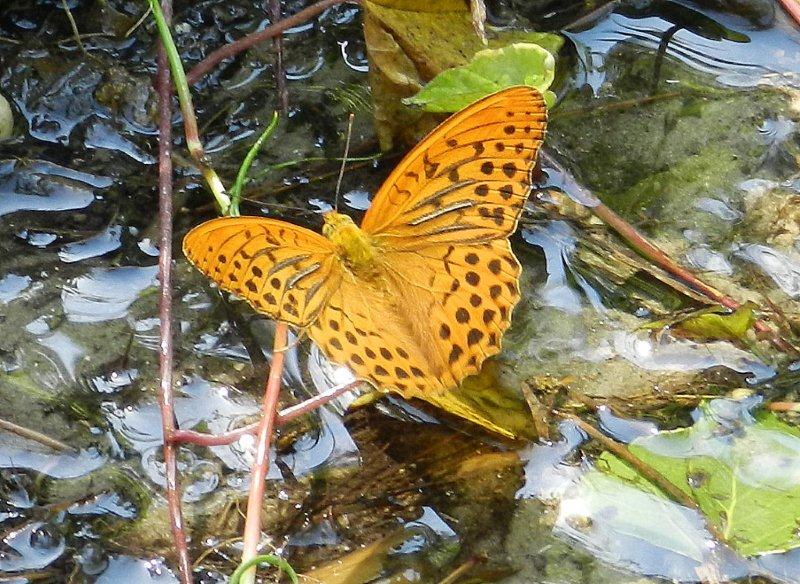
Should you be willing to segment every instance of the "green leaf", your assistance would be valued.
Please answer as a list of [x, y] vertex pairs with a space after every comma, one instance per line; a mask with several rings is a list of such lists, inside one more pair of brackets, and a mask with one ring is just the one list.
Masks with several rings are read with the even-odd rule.
[[415, 96], [403, 100], [406, 104], [422, 106], [425, 110], [433, 112], [453, 112], [462, 109], [480, 98], [505, 88], [517, 85], [525, 85], [533, 87], [543, 93], [549, 107], [555, 102], [555, 95], [548, 90], [554, 79], [555, 63], [553, 55], [538, 44], [528, 43], [517, 43], [498, 49], [489, 49], [478, 52], [467, 65], [446, 70], [433, 79]]
[[[783, 552], [800, 546], [797, 528], [800, 517], [800, 437], [797, 431], [770, 414], [758, 420], [738, 420], [734, 429], [729, 419], [723, 424], [714, 416], [713, 403], [701, 409], [701, 416], [692, 427], [635, 439], [628, 447], [632, 453], [694, 499], [707, 518], [725, 537], [728, 544], [745, 556], [774, 552]], [[613, 476], [648, 493], [655, 493], [655, 488], [626, 464], [609, 453], [603, 453], [598, 465], [608, 475]], [[649, 520], [656, 525], [660, 518], [651, 516]]]
[[686, 319], [676, 325], [676, 329], [685, 336], [697, 339], [728, 340], [735, 341], [744, 339], [756, 319], [755, 311], [756, 305], [751, 302], [747, 302], [731, 313], [727, 314], [708, 312]]
[[494, 49], [502, 48], [517, 43], [529, 44], [530, 43], [538, 45], [546, 50], [554, 56], [558, 54], [564, 44], [564, 37], [558, 34], [542, 32], [528, 31], [504, 31], [498, 34], [497, 38], [489, 40], [489, 48]]
[[758, 306], [752, 302], [746, 302], [733, 312], [729, 312], [723, 307], [712, 307], [695, 312], [690, 315], [678, 318], [659, 320], [644, 325], [640, 328], [656, 330], [668, 328], [678, 335], [687, 338], [699, 340], [718, 340], [741, 341], [745, 339], [748, 332], [752, 327], [756, 319], [755, 310]]

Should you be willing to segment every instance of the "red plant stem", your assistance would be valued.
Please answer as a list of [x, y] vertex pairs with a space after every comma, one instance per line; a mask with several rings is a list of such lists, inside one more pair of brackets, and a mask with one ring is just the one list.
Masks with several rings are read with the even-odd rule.
[[[257, 433], [260, 427], [260, 423], [253, 423], [231, 431], [219, 434], [211, 434], [189, 430], [176, 429], [172, 434], [172, 440], [176, 443], [189, 443], [204, 446], [210, 446], [227, 445], [237, 441], [244, 435]], [[323, 405], [358, 386], [362, 382], [356, 381], [332, 388], [314, 397], [278, 412], [275, 416], [274, 424], [277, 428]]]
[[632, 226], [604, 204], [600, 203], [590, 209], [594, 214], [615, 231], [639, 253], [675, 277], [711, 300], [727, 308], [736, 310], [740, 304], [698, 279], [693, 273], [679, 265], [660, 249], [649, 241]]
[[193, 68], [187, 75], [187, 81], [190, 85], [197, 82], [220, 62], [250, 48], [258, 43], [271, 39], [288, 29], [300, 24], [333, 6], [344, 3], [358, 3], [358, 0], [322, 0], [260, 31], [245, 36], [234, 42], [215, 50]]
[[[689, 270], [681, 266], [656, 246], [648, 240], [631, 225], [606, 206], [590, 191], [578, 183], [570, 173], [547, 151], [542, 151], [539, 157], [541, 162], [552, 170], [562, 184], [561, 189], [574, 200], [583, 204], [608, 226], [612, 229], [638, 253], [660, 267], [679, 281], [692, 288], [712, 301], [732, 310], [738, 309], [741, 304], [702, 281]], [[763, 320], [756, 320], [752, 326], [757, 332], [765, 334], [774, 346], [785, 353], [796, 356], [800, 355], [800, 351], [778, 334]]]
[[[274, 421], [282, 378], [285, 353], [288, 343], [288, 325], [278, 321], [275, 328], [273, 357], [263, 399], [262, 416], [259, 426], [256, 445], [256, 453], [251, 472], [250, 485], [243, 538], [242, 563], [247, 562], [258, 555], [258, 546], [261, 534], [261, 516], [265, 487], [265, 479], [269, 465], [269, 448], [274, 426]], [[252, 584], [255, 580], [256, 566], [244, 573], [241, 584]]]
[[800, 4], [795, 0], [779, 0], [779, 2], [783, 7], [786, 12], [792, 17], [797, 24], [800, 24]]
[[[159, 308], [159, 387], [158, 398], [162, 422], [163, 450], [169, 519], [179, 567], [180, 581], [184, 584], [192, 584], [192, 575], [181, 507], [181, 492], [177, 469], [176, 446], [171, 439], [175, 426], [175, 420], [173, 396], [172, 297], [171, 275], [172, 261], [172, 167], [171, 150], [172, 86], [166, 54], [160, 41], [158, 45], [156, 87], [159, 98], [159, 123], [158, 191], [159, 203], [159, 277], [160, 285]], [[171, 21], [172, 9], [171, 0], [162, 0], [162, 8], [167, 22]]]
[[[732, 310], [739, 308], [741, 304], [702, 281], [689, 270], [681, 266], [656, 246], [649, 241], [632, 226], [604, 204], [601, 203], [590, 208], [592, 212], [643, 256], [660, 267], [680, 281], [707, 297], [712, 301]], [[790, 355], [798, 355], [798, 350], [785, 340], [780, 337], [765, 321], [758, 319], [753, 324], [753, 328], [758, 332], [768, 335], [770, 341], [776, 348]]]

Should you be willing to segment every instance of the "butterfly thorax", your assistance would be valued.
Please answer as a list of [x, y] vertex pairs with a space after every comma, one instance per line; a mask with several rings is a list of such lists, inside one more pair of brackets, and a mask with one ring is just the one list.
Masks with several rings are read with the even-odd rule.
[[332, 211], [324, 215], [323, 235], [329, 239], [336, 247], [340, 256], [348, 267], [355, 273], [364, 278], [368, 279], [377, 274], [377, 270], [380, 251], [369, 235], [359, 228], [349, 216]]

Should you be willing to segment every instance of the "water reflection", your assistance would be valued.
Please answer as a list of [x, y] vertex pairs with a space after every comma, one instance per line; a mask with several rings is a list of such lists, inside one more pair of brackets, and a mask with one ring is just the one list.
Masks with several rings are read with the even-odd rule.
[[578, 238], [576, 233], [568, 223], [561, 221], [552, 221], [540, 227], [522, 230], [522, 235], [526, 242], [541, 248], [545, 255], [547, 279], [539, 291], [545, 305], [576, 314], [582, 310], [581, 296], [571, 287], [570, 280], [575, 282], [593, 309], [600, 311], [604, 310], [600, 296], [583, 277], [571, 267], [571, 256], [574, 252]]
[[85, 208], [95, 201], [95, 190], [109, 187], [113, 183], [110, 178], [90, 174], [73, 170], [47, 162], [39, 161], [26, 164], [20, 161], [0, 161], [0, 216], [24, 210], [37, 211], [59, 211]]
[[139, 584], [177, 584], [178, 580], [169, 569], [163, 559], [146, 560], [134, 558], [127, 556], [111, 556], [108, 560], [108, 566], [96, 580], [96, 584], [118, 584], [124, 582]]
[[[580, 84], [587, 84], [599, 96], [607, 74], [606, 60], [611, 52], [620, 45], [633, 44], [656, 52], [661, 45], [667, 56], [679, 60], [694, 70], [714, 75], [718, 82], [735, 87], [751, 87], [762, 83], [766, 84], [800, 86], [800, 45], [796, 40], [773, 29], [740, 31], [741, 23], [723, 13], [714, 13], [721, 34], [710, 34], [706, 31], [685, 26], [676, 30], [676, 24], [667, 17], [649, 16], [646, 10], [637, 12], [634, 8], [625, 14], [613, 12], [591, 28], [584, 31], [565, 33], [575, 44], [583, 70]], [[669, 41], [664, 48], [662, 42], [668, 34]]]
[[800, 253], [789, 254], [792, 252], [783, 253], [765, 245], [743, 243], [734, 245], [732, 249], [736, 256], [753, 263], [767, 275], [791, 298], [800, 298]]
[[0, 571], [8, 573], [41, 569], [45, 568], [54, 562], [64, 553], [66, 546], [63, 537], [53, 534], [53, 528], [41, 522], [32, 522], [19, 529], [10, 532], [2, 539], [6, 548], [0, 557]]
[[653, 339], [647, 332], [633, 333], [618, 331], [613, 333], [595, 348], [584, 352], [582, 356], [593, 361], [607, 359], [618, 356], [645, 370], [686, 372], [707, 369], [718, 366], [724, 366], [737, 372], [749, 374], [751, 383], [757, 383], [775, 376], [775, 370], [762, 362], [753, 355], [727, 342], [717, 342], [699, 343], [686, 339], [677, 339], [665, 335], [658, 339]]
[[94, 449], [85, 450], [72, 454], [55, 454], [42, 452], [31, 442], [17, 442], [4, 437], [0, 437], [0, 468], [27, 469], [57, 479], [63, 479], [81, 477], [99, 468], [106, 462], [106, 458]]
[[112, 251], [119, 249], [121, 245], [121, 240], [122, 227], [119, 225], [111, 225], [98, 234], [84, 240], [66, 244], [59, 250], [58, 254], [61, 260], [66, 263], [72, 263], [84, 260], [89, 258], [101, 256]]
[[11, 273], [6, 273], [0, 280], [0, 304], [6, 304], [17, 298], [30, 286], [32, 279], [30, 276]]
[[556, 532], [580, 544], [605, 561], [638, 573], [683, 582], [703, 581], [703, 570], [718, 575], [721, 582], [746, 576], [749, 571], [747, 564], [730, 550], [717, 544], [706, 530], [703, 518], [699, 513], [677, 505], [659, 495], [648, 493], [598, 474], [592, 476], [592, 482], [583, 481], [567, 492], [561, 500], [555, 526]]
[[96, 323], [125, 317], [130, 306], [144, 290], [156, 284], [157, 266], [138, 267], [127, 266], [116, 268], [94, 268], [85, 275], [77, 278], [64, 287], [61, 296], [64, 311], [70, 321], [78, 323]]

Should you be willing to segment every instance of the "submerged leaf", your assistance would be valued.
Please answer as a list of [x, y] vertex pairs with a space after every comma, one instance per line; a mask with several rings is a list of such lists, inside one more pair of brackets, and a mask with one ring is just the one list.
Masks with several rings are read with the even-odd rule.
[[[725, 537], [728, 544], [745, 556], [774, 552], [783, 552], [800, 546], [797, 530], [800, 513], [800, 432], [771, 415], [766, 415], [756, 422], [746, 414], [736, 421], [715, 414], [714, 404], [727, 402], [713, 402], [701, 410], [701, 416], [692, 427], [638, 438], [629, 445], [630, 451], [645, 464], [649, 465], [695, 500], [708, 519]], [[654, 487], [627, 465], [609, 453], [604, 453], [600, 459], [604, 472], [650, 493], [654, 493]], [[657, 517], [648, 520], [654, 524], [664, 523]], [[619, 506], [628, 504], [620, 500]]]
[[408, 144], [414, 143], [435, 125], [435, 120], [402, 105], [400, 99], [414, 94], [441, 71], [464, 64], [475, 52], [483, 48], [483, 44], [475, 33], [468, 4], [462, 0], [456, 1], [434, 2], [423, 0], [365, 0], [362, 5], [364, 10], [364, 34], [370, 66], [369, 71], [377, 133], [383, 150], [389, 150], [397, 141]]
[[708, 312], [689, 318], [677, 324], [677, 328], [683, 335], [698, 339], [731, 340], [743, 340], [756, 319], [755, 311], [756, 305], [751, 302], [747, 302], [731, 313], [727, 314]]
[[409, 536], [408, 532], [404, 529], [397, 529], [386, 537], [325, 564], [314, 568], [302, 575], [303, 582], [317, 582], [329, 584], [356, 584], [371, 581], [381, 574], [387, 556], [391, 549]]
[[544, 94], [548, 106], [552, 106], [555, 100], [554, 94], [548, 90], [554, 79], [555, 61], [551, 53], [537, 44], [529, 43], [517, 43], [498, 49], [489, 49], [476, 53], [468, 65], [445, 70], [431, 81], [415, 96], [405, 99], [403, 103], [421, 106], [432, 112], [450, 112], [457, 111], [486, 95], [514, 85], [525, 85], [534, 87]]

